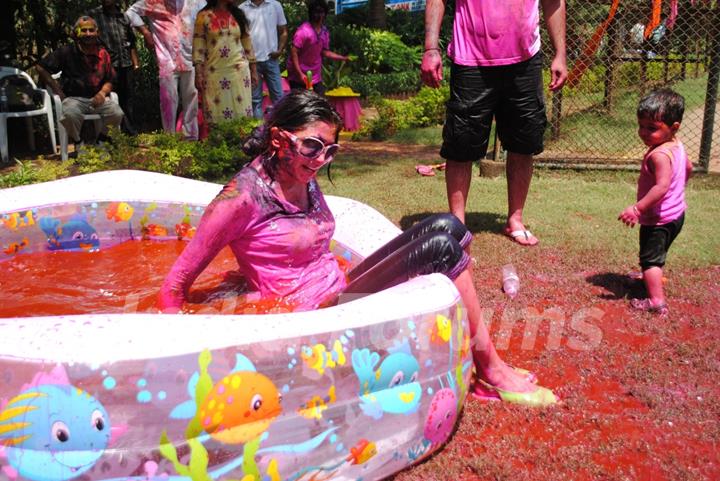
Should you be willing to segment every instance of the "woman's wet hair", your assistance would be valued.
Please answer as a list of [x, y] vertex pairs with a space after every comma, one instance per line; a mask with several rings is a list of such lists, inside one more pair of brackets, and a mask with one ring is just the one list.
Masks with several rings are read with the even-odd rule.
[[276, 153], [271, 151], [270, 132], [273, 127], [292, 132], [298, 131], [315, 122], [324, 122], [336, 127], [335, 142], [343, 125], [342, 118], [325, 97], [317, 94], [311, 90], [298, 90], [291, 90], [273, 106], [265, 123], [253, 130], [250, 136], [243, 145], [243, 150], [245, 154], [253, 158], [259, 155], [263, 155], [263, 165], [267, 173], [274, 179], [277, 168]]
[[685, 106], [684, 97], [672, 90], [667, 88], [663, 88], [651, 92], [640, 100], [637, 110], [637, 114], [638, 118], [645, 118], [663, 122], [668, 126], [672, 126], [675, 122], [682, 123]]

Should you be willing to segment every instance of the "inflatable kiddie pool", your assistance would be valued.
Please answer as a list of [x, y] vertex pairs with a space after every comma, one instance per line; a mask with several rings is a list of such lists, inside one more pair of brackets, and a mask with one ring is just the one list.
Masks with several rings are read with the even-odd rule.
[[[266, 480], [381, 479], [417, 462], [439, 448], [450, 436], [466, 395], [470, 372], [469, 333], [466, 312], [452, 282], [440, 274], [420, 277], [381, 292], [340, 305], [311, 312], [253, 315], [88, 314], [0, 319], [0, 478], [38, 481], [93, 480]], [[0, 191], [0, 260], [51, 250], [80, 250], [85, 256], [124, 242], [178, 238], [193, 231], [206, 204], [219, 192], [220, 185], [138, 171], [111, 171]], [[348, 199], [328, 196], [327, 201], [338, 222], [332, 248], [351, 265], [400, 232], [395, 226], [370, 207]]]

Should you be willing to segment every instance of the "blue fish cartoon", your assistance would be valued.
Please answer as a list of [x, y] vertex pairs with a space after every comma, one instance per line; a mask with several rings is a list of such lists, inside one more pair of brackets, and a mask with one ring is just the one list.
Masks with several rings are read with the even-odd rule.
[[0, 413], [0, 446], [4, 447], [7, 462], [20, 476], [33, 481], [65, 481], [81, 475], [93, 467], [104, 452], [111, 438], [111, 426], [108, 414], [100, 402], [84, 391], [71, 385], [43, 384], [23, 391], [8, 402]]
[[409, 414], [415, 412], [419, 405], [422, 394], [422, 388], [418, 381], [419, 365], [406, 342], [388, 350], [390, 354], [385, 358], [377, 369], [375, 368], [380, 360], [380, 355], [367, 349], [353, 350], [352, 355], [352, 364], [360, 384], [361, 408], [365, 414], [376, 419], [380, 419], [384, 412], [395, 414]]
[[39, 219], [38, 223], [40, 227], [46, 235], [49, 250], [78, 250], [93, 251], [98, 249], [100, 245], [99, 237], [95, 229], [81, 216], [77, 216], [63, 224], [59, 219], [51, 217], [43, 217]]

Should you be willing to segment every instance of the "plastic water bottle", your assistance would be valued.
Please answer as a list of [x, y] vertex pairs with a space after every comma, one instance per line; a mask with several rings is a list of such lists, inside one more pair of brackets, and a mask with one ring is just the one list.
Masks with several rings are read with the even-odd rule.
[[0, 110], [1, 112], [5, 112], [9, 111], [9, 107], [7, 94], [6, 89], [3, 85], [1, 88], [0, 86]]
[[519, 290], [520, 283], [518, 275], [513, 265], [511, 264], [507, 264], [502, 267], [502, 273], [503, 291], [512, 299], [516, 296]]

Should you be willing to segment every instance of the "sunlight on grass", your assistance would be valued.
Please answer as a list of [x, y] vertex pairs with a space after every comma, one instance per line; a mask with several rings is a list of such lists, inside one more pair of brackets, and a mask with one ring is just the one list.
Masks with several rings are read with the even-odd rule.
[[[629, 229], [617, 220], [618, 213], [635, 199], [636, 172], [591, 172], [555, 171], [536, 169], [525, 211], [527, 225], [541, 240], [543, 247], [556, 247], [574, 256], [592, 256], [612, 265], [632, 265], [637, 257], [638, 228]], [[404, 228], [428, 214], [447, 211], [444, 174], [440, 173], [434, 177], [421, 177], [415, 173], [413, 159], [407, 158], [377, 163], [370, 168], [364, 159], [341, 158], [333, 168], [333, 186], [324, 178], [320, 180], [326, 194], [348, 197], [367, 203]], [[720, 244], [717, 240], [720, 233], [716, 220], [720, 215], [720, 205], [717, 201], [720, 184], [720, 176], [704, 176], [691, 180], [687, 190], [688, 210], [684, 229], [671, 249], [667, 263], [679, 266], [698, 267], [720, 264]], [[467, 224], [475, 234], [500, 234], [506, 219], [506, 185], [504, 177], [491, 179], [478, 177], [475, 169], [467, 212]]]

